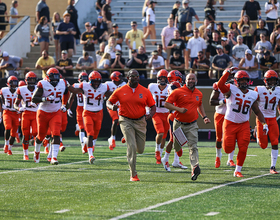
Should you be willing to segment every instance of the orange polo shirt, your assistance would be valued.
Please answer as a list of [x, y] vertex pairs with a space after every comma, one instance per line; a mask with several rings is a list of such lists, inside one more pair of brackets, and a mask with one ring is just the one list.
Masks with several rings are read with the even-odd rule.
[[184, 85], [184, 86], [173, 91], [167, 99], [166, 102], [173, 104], [178, 107], [183, 108], [182, 107], [187, 109], [187, 112], [183, 114], [176, 111], [174, 113], [176, 119], [181, 122], [188, 123], [195, 121], [198, 117], [198, 113], [197, 109], [202, 103], [202, 99], [203, 95], [202, 94], [199, 90], [195, 88], [193, 92], [185, 86], [187, 85]]
[[118, 101], [120, 102], [119, 111], [119, 115], [133, 119], [136, 119], [141, 117], [146, 114], [145, 106], [146, 107], [147, 106], [151, 107], [151, 106], [155, 105], [155, 102], [150, 91], [146, 88], [142, 86], [139, 83], [138, 85], [134, 90], [127, 84], [115, 90], [111, 96], [110, 95], [109, 101], [114, 104]]

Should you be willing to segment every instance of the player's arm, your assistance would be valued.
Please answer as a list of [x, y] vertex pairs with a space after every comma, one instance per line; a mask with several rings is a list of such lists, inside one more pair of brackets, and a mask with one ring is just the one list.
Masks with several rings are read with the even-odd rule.
[[109, 97], [110, 97], [113, 92], [109, 90], [107, 90], [104, 94], [107, 100]]
[[71, 107], [73, 103], [75, 98], [75, 94], [73, 92], [72, 94], [71, 92], [70, 97], [68, 101], [69, 110], [70, 108], [71, 110]]
[[19, 105], [22, 99], [22, 96], [19, 94], [18, 94], [16, 99], [14, 103], [14, 108], [18, 111], [19, 111], [19, 107], [20, 109]]
[[42, 97], [43, 93], [43, 88], [37, 88], [35, 91], [34, 95], [32, 97], [32, 102], [37, 103], [43, 102], [43, 98], [44, 98], [46, 97]]
[[230, 74], [237, 69], [239, 68], [233, 67], [232, 68], [224, 70], [222, 77], [220, 79], [217, 84], [218, 86], [218, 87], [225, 96], [229, 97], [231, 93], [230, 88], [230, 86], [228, 85], [226, 85], [227, 80]]
[[165, 107], [170, 110], [173, 111], [177, 111], [183, 114], [187, 112], [187, 109], [178, 107], [179, 106], [176, 106], [171, 103], [165, 102], [164, 107]]
[[202, 105], [202, 102], [200, 106], [198, 106], [197, 110], [201, 116], [204, 121], [205, 124], [207, 124], [211, 122], [210, 120], [206, 115], [203, 104]]
[[71, 85], [67, 85], [68, 90], [72, 93], [76, 94], [83, 93], [84, 95], [84, 92], [82, 88], [75, 88]]
[[111, 109], [109, 110], [117, 111], [118, 107], [118, 105], [112, 103], [111, 101], [107, 100], [106, 103], [107, 108]]
[[220, 101], [219, 96], [220, 92], [216, 90], [213, 90], [210, 97], [209, 104], [212, 106], [216, 106], [225, 104], [225, 99], [221, 99]]
[[266, 124], [266, 122], [264, 117], [262, 113], [259, 108], [258, 103], [259, 102], [255, 101], [252, 106], [253, 107], [251, 107], [253, 111], [258, 119], [262, 124]]
[[147, 120], [151, 120], [153, 116], [156, 112], [156, 106], [154, 105], [152, 106], [151, 106], [149, 111], [150, 113], [150, 114], [145, 116], [146, 121]]

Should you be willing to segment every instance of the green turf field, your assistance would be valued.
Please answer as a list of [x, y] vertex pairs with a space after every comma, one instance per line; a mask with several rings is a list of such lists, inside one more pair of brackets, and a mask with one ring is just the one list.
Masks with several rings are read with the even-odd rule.
[[[41, 152], [41, 159], [39, 164], [34, 164], [32, 152], [34, 148], [30, 149], [30, 161], [23, 161], [22, 147], [14, 147], [12, 156], [5, 155], [2, 148], [0, 155], [0, 219], [136, 219], [232, 219], [279, 219], [280, 213], [279, 206], [280, 184], [280, 175], [269, 175], [271, 149], [261, 150], [255, 142], [250, 144], [247, 157], [242, 172], [244, 178], [233, 177], [234, 168], [226, 167], [227, 155], [223, 154], [220, 168], [214, 168], [215, 154], [214, 142], [199, 142], [199, 149], [201, 174], [195, 182], [191, 180], [191, 169], [183, 170], [171, 167], [171, 172], [167, 174], [162, 165], [155, 164], [154, 153], [154, 142], [147, 142], [144, 154], [137, 157], [137, 169], [140, 182], [129, 182], [130, 175], [126, 158], [126, 145], [118, 141], [115, 149], [110, 151], [106, 141], [97, 141], [94, 155], [96, 159], [93, 165], [88, 164], [88, 155], [83, 155], [77, 138], [63, 139], [66, 150], [58, 155], [59, 166], [50, 165], [46, 160], [46, 155]], [[188, 152], [186, 148], [180, 162], [190, 167]], [[173, 161], [173, 151], [170, 157], [170, 165]]]

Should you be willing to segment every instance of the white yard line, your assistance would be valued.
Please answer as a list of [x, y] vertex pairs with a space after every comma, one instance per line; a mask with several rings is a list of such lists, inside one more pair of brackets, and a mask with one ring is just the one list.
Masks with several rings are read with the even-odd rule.
[[173, 199], [165, 202], [150, 206], [146, 208], [141, 209], [124, 214], [110, 219], [111, 220], [116, 220], [126, 218], [133, 215], [145, 212], [147, 212], [153, 209], [166, 205], [180, 201], [188, 198], [203, 194], [204, 193], [212, 191], [226, 186], [235, 184], [243, 182], [250, 180], [255, 179], [266, 176], [271, 175], [270, 173], [266, 174], [252, 177], [251, 178], [241, 179], [237, 181], [219, 185], [214, 187], [210, 188], [188, 195]]

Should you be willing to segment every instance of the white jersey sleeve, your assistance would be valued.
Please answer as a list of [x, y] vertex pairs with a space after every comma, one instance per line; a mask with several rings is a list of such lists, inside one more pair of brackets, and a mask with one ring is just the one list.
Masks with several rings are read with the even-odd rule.
[[2, 100], [4, 105], [6, 106], [7, 110], [12, 111], [16, 111], [18, 110], [14, 109], [14, 104], [17, 96], [16, 91], [13, 93], [11, 92], [9, 87], [5, 87], [1, 89], [1, 93], [0, 93], [3, 97], [4, 100]]
[[[77, 101], [77, 106], [84, 106], [83, 95], [82, 93], [78, 93], [77, 95], [76, 93]], [[74, 83], [73, 86], [75, 88], [79, 88], [80, 83], [79, 85], [79, 83]]]
[[34, 93], [37, 88], [37, 86], [34, 87], [36, 88], [32, 91], [30, 91], [27, 87], [27, 85], [23, 86], [22, 86], [18, 88], [17, 93], [19, 95], [21, 95], [22, 99], [21, 101], [22, 107], [25, 107], [27, 111], [37, 112], [38, 108], [39, 107], [33, 108], [35, 107], [31, 107], [32, 97]]
[[259, 108], [263, 114], [265, 118], [272, 118], [276, 117], [276, 112], [277, 108], [280, 98], [280, 88], [278, 87], [276, 87], [274, 91], [270, 91], [264, 86], [256, 86], [259, 98]]
[[227, 100], [226, 104], [227, 108], [225, 116], [225, 119], [235, 123], [243, 123], [249, 120], [250, 115], [250, 111], [252, 104], [256, 101], [258, 97], [258, 93], [254, 91], [250, 90], [245, 94], [237, 87], [234, 85], [230, 84], [231, 95], [230, 96]]
[[[215, 106], [215, 111], [220, 114], [225, 115], [226, 111], [226, 104], [221, 105]], [[217, 85], [217, 83], [216, 81], [213, 85], [213, 89], [219, 92], [219, 96], [218, 99], [221, 100], [225, 99], [225, 96], [224, 95], [220, 90]]]
[[149, 84], [148, 88], [150, 91], [156, 103], [156, 113], [168, 113], [169, 111], [168, 109], [164, 107], [165, 102], [168, 96], [168, 86], [167, 86], [162, 90], [161, 91], [157, 83], [152, 83], [150, 84]]

